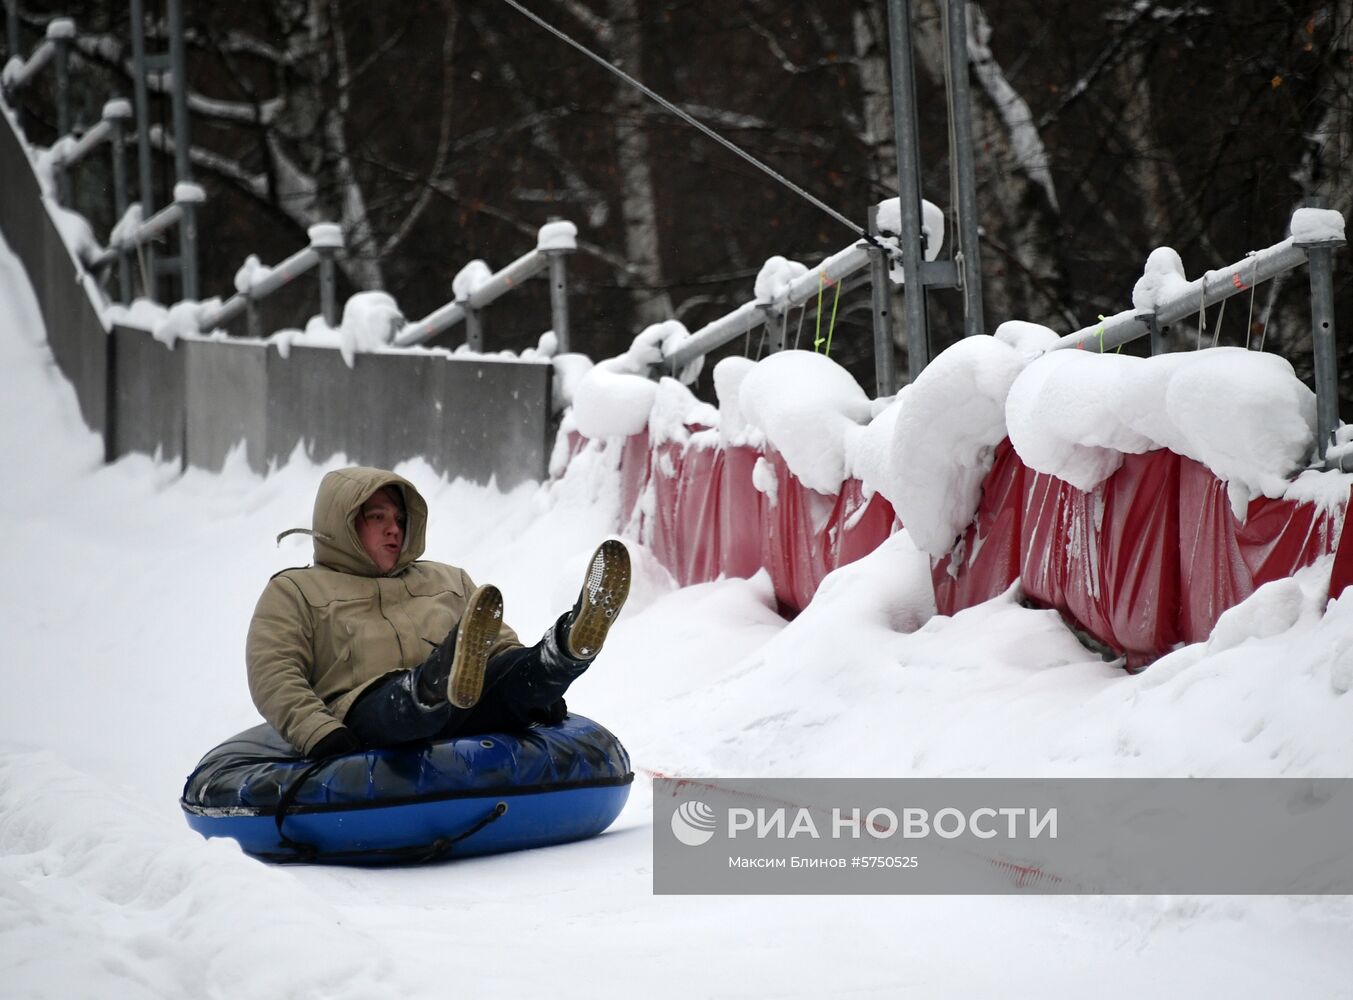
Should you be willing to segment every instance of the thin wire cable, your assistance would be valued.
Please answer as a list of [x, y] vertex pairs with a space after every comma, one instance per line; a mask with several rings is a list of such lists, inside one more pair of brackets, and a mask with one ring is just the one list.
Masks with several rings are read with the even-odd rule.
[[667, 110], [771, 177], [845, 226], [858, 236], [875, 245], [879, 245], [876, 239], [847, 217], [694, 118], [646, 86], [549, 23], [514, 0], [503, 1], [540, 26], [635, 88]]

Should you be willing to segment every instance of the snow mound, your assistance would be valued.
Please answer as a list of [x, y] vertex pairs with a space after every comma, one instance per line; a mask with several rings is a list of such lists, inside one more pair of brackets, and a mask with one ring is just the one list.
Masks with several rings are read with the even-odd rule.
[[477, 290], [490, 280], [493, 272], [487, 263], [481, 259], [474, 259], [462, 267], [452, 280], [453, 297], [457, 301], [463, 301], [467, 299]]
[[1283, 358], [1239, 348], [1224, 347], [1144, 358], [1070, 350], [1053, 352], [1029, 364], [1011, 388], [1006, 412], [1011, 443], [1029, 468], [1057, 477], [1082, 490], [1091, 491], [1116, 471], [1124, 454], [1165, 448], [1200, 462], [1231, 487], [1232, 508], [1242, 520], [1247, 503], [1258, 496], [1283, 497], [1291, 476], [1305, 464], [1315, 440], [1315, 398]]
[[[372, 939], [348, 929], [334, 907], [290, 876], [245, 857], [232, 840], [204, 840], [188, 829], [131, 806], [122, 790], [109, 789], [65, 765], [53, 753], [0, 748], [0, 913], [0, 930], [15, 931], [4, 963], [7, 995], [28, 997], [78, 995], [97, 982], [99, 995], [138, 998], [203, 995], [204, 983], [218, 996], [283, 996], [295, 990], [295, 962], [307, 968], [307, 988], [327, 997], [379, 997], [396, 995], [387, 979], [397, 971]], [[60, 941], [59, 953], [37, 945]]]
[[345, 363], [350, 369], [354, 366], [356, 353], [378, 350], [391, 344], [396, 334], [405, 324], [405, 318], [391, 295], [380, 291], [366, 291], [357, 293], [350, 297], [345, 305], [339, 331], [339, 348]]
[[1169, 247], [1161, 247], [1152, 251], [1147, 260], [1142, 277], [1136, 282], [1132, 294], [1133, 307], [1140, 313], [1154, 312], [1158, 304], [1183, 293], [1188, 287], [1182, 260], [1177, 252]]
[[963, 339], [940, 354], [912, 383], [895, 418], [891, 476], [886, 486], [880, 486], [918, 547], [936, 557], [946, 554], [976, 514], [982, 482], [992, 465], [995, 447], [1006, 437], [1006, 398], [1023, 366], [1020, 354], [1010, 344], [985, 334]]
[[[573, 419], [578, 432], [589, 438], [604, 438], [637, 434], [649, 428], [649, 420], [657, 394], [657, 384], [649, 378], [649, 373], [660, 369], [665, 356], [675, 350], [691, 336], [680, 321], [670, 320], [651, 325], [634, 338], [629, 349], [623, 354], [597, 363], [579, 379], [573, 395]], [[703, 365], [703, 356], [689, 365], [681, 372], [680, 383], [693, 382]], [[672, 407], [664, 410], [664, 425], [657, 432], [659, 437], [681, 436], [671, 427]], [[717, 421], [717, 412], [706, 406], [698, 422], [713, 426]]]
[[754, 296], [757, 301], [764, 303], [775, 302], [786, 294], [792, 282], [807, 273], [808, 268], [801, 263], [789, 260], [782, 256], [776, 255], [767, 259], [757, 276], [754, 287]]
[[845, 456], [847, 432], [869, 421], [871, 414], [870, 400], [848, 371], [826, 356], [812, 352], [791, 350], [777, 353], [762, 360], [742, 377], [738, 393], [740, 414], [747, 425], [760, 431], [784, 458], [791, 472], [806, 486], [821, 493], [838, 493], [846, 474]]

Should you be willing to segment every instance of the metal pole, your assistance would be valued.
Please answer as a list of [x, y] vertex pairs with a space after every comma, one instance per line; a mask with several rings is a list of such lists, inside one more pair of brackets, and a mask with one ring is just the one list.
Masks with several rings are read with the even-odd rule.
[[767, 336], [767, 354], [773, 354], [785, 350], [787, 343], [787, 330], [789, 309], [782, 309], [770, 313], [766, 318]]
[[1164, 331], [1155, 312], [1151, 312], [1141, 317], [1148, 329], [1150, 337], [1150, 355], [1155, 356], [1166, 353], [1166, 346], [1164, 338]]
[[[134, 97], [136, 110], [139, 200], [143, 219], [151, 218], [155, 210], [149, 129], [150, 129], [147, 84], [147, 68], [145, 46], [143, 0], [130, 0], [130, 28], [133, 52]], [[150, 302], [158, 301], [158, 282], [155, 263], [155, 248], [148, 243], [139, 248], [143, 261], [143, 294]]]
[[900, 238], [903, 261], [909, 377], [913, 382], [927, 364], [929, 353], [928, 323], [925, 290], [921, 277], [923, 251], [914, 73], [909, 0], [889, 0], [888, 10], [890, 61], [902, 233]]
[[[125, 217], [128, 206], [128, 199], [125, 156], [125, 136], [122, 118], [112, 118], [111, 150], [115, 211], [116, 217], [119, 223]], [[118, 254], [119, 302], [130, 303], [132, 296], [131, 269], [128, 253], [124, 251]]]
[[567, 283], [565, 251], [559, 250], [544, 251], [549, 261], [549, 275], [552, 327], [556, 338], [558, 354], [569, 352], [569, 322], [567, 300]]
[[[186, 99], [187, 79], [182, 8], [182, 0], [167, 0], [171, 75], [172, 79], [172, 112], [174, 136], [176, 179], [178, 183], [191, 183], [190, 144], [189, 122]], [[198, 300], [197, 242], [196, 209], [194, 205], [185, 205], [183, 220], [179, 233], [179, 250], [182, 298], [192, 300]]]
[[[71, 130], [71, 120], [69, 86], [69, 43], [66, 37], [57, 37], [53, 39], [55, 47], [57, 123], [58, 136], [67, 137]], [[63, 168], [57, 171], [58, 197], [63, 205], [73, 208], [70, 178], [67, 170]]]
[[[891, 289], [886, 253], [880, 248], [870, 243], [870, 276], [873, 323], [876, 384], [876, 396], [881, 397], [891, 396], [897, 392], [896, 375], [889, 303]], [[870, 205], [867, 218], [868, 230], [871, 235], [877, 235], [877, 205]]]
[[1332, 272], [1332, 246], [1312, 245], [1306, 248], [1309, 260], [1312, 326], [1317, 401], [1318, 453], [1322, 460], [1333, 440], [1333, 435], [1338, 426], [1338, 376], [1335, 345]]
[[319, 284], [322, 315], [327, 326], [337, 328], [339, 324], [339, 319], [336, 301], [336, 288], [335, 265], [336, 248], [325, 247], [316, 249], [320, 256], [319, 271]]
[[964, 335], [969, 336], [985, 332], [983, 311], [981, 265], [974, 157], [973, 153], [966, 14], [966, 0], [948, 0], [946, 15], [948, 46], [946, 65], [949, 86], [952, 152], [956, 176], [958, 212], [957, 253], [954, 258], [961, 261], [960, 273], [964, 299]]
[[467, 344], [470, 350], [476, 353], [483, 353], [483, 334], [480, 313], [479, 309], [465, 308], [465, 316], [467, 331]]
[[6, 0], [7, 59], [15, 58], [20, 56], [20, 31], [18, 11], [18, 0]]

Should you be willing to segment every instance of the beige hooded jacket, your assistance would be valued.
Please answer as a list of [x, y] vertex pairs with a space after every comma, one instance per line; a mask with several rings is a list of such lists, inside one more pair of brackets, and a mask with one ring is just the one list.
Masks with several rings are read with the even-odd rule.
[[[380, 676], [421, 664], [461, 618], [475, 584], [462, 569], [437, 562], [417, 561], [425, 546], [428, 507], [412, 483], [383, 469], [349, 468], [327, 473], [318, 489], [313, 514], [314, 566], [283, 571], [270, 579], [257, 604], [247, 637], [246, 658], [250, 693], [261, 715], [296, 748], [307, 755], [324, 737], [337, 730], [357, 695]], [[355, 520], [363, 503], [386, 485], [402, 491], [407, 515], [404, 549], [391, 572], [383, 575], [359, 542]], [[490, 656], [521, 645], [515, 633], [504, 624]]]

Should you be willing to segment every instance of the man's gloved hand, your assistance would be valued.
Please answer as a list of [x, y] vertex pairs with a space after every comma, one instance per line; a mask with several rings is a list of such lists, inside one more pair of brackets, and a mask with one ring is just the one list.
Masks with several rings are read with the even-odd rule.
[[348, 727], [342, 727], [330, 733], [317, 744], [308, 756], [316, 761], [363, 750], [363, 746], [353, 732]]

